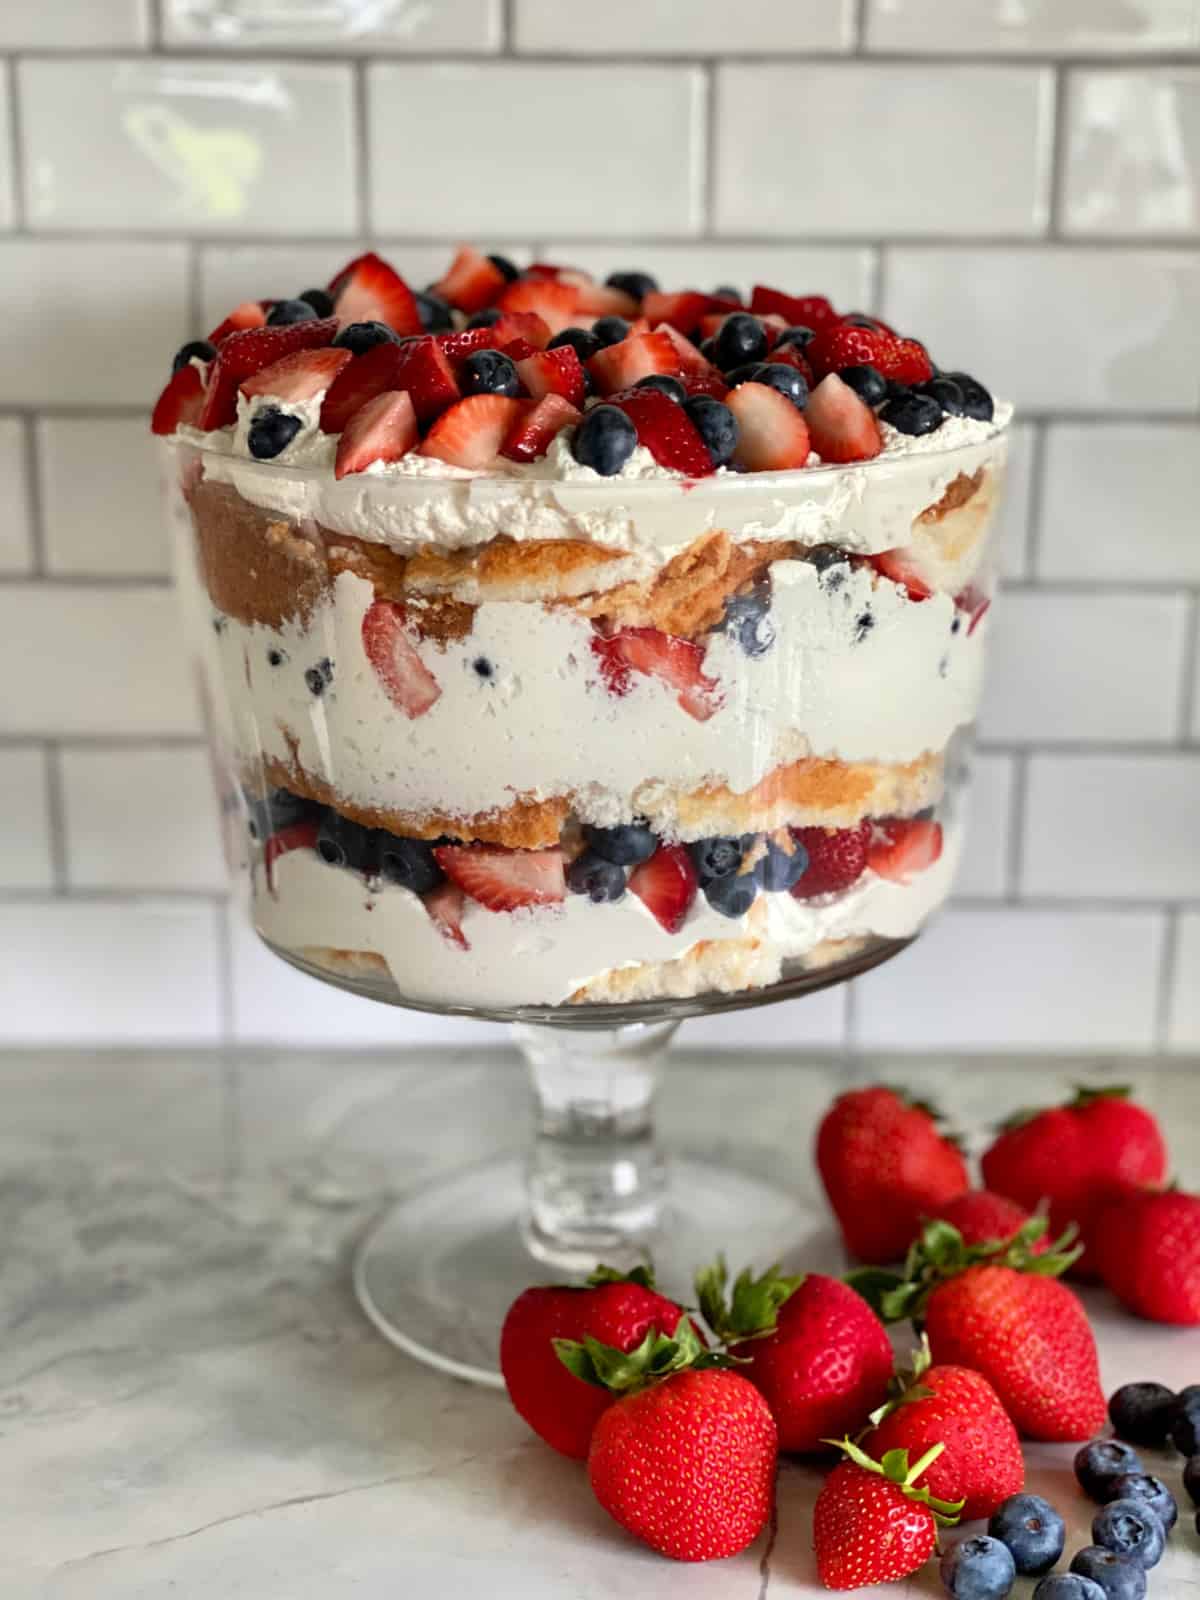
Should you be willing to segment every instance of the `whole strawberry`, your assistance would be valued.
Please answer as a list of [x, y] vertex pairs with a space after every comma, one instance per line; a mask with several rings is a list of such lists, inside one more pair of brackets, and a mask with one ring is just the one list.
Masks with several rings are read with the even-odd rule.
[[1096, 1214], [1112, 1190], [1127, 1185], [1158, 1187], [1167, 1173], [1167, 1151], [1160, 1127], [1151, 1113], [1130, 1100], [1128, 1088], [1080, 1089], [1070, 1103], [1012, 1118], [981, 1159], [986, 1186], [1032, 1211], [1047, 1201], [1051, 1236], [1075, 1223], [1086, 1250], [1074, 1270], [1078, 1277], [1095, 1278], [1099, 1274], [1090, 1249]]
[[881, 1085], [843, 1094], [834, 1103], [819, 1126], [815, 1153], [821, 1177], [848, 1251], [862, 1261], [880, 1264], [902, 1259], [924, 1218], [937, 1215], [940, 1206], [969, 1188], [967, 1165], [954, 1143], [940, 1133], [931, 1109]]
[[1105, 1281], [1124, 1306], [1138, 1316], [1164, 1324], [1200, 1325], [1200, 1196], [1176, 1191], [1128, 1191], [1104, 1210], [1097, 1228], [1111, 1236], [1103, 1239], [1099, 1257]]
[[[967, 1245], [979, 1245], [994, 1240], [1009, 1241], [1031, 1218], [1031, 1214], [1007, 1197], [985, 1190], [969, 1190], [938, 1207], [935, 1220], [947, 1222], [959, 1231]], [[1034, 1253], [1044, 1253], [1049, 1247], [1049, 1239], [1044, 1235], [1030, 1246]]]
[[612, 1398], [605, 1390], [572, 1375], [555, 1353], [554, 1339], [583, 1340], [587, 1335], [626, 1353], [641, 1344], [649, 1332], [673, 1334], [683, 1314], [678, 1305], [654, 1291], [652, 1277], [646, 1269], [637, 1269], [627, 1277], [600, 1269], [587, 1288], [552, 1286], [527, 1288], [509, 1308], [500, 1335], [500, 1366], [511, 1401], [518, 1413], [548, 1444], [565, 1455], [582, 1460], [587, 1458], [593, 1426]]
[[1075, 1252], [1057, 1247], [1037, 1257], [1029, 1247], [1045, 1230], [1044, 1218], [1027, 1223], [1011, 1243], [967, 1247], [958, 1231], [940, 1222], [930, 1223], [908, 1256], [902, 1276], [867, 1269], [853, 1275], [851, 1281], [889, 1320], [922, 1316], [934, 1361], [973, 1368], [987, 1378], [1020, 1433], [1030, 1438], [1053, 1441], [1087, 1439], [1099, 1431], [1107, 1414], [1094, 1338], [1081, 1301], [1055, 1278], [1075, 1260]]
[[907, 1450], [891, 1451], [877, 1462], [846, 1439], [840, 1445], [849, 1458], [836, 1466], [826, 1479], [814, 1507], [813, 1535], [819, 1575], [826, 1588], [846, 1590], [905, 1578], [921, 1568], [936, 1548], [938, 1524], [956, 1522], [961, 1506], [935, 1498], [927, 1486], [918, 1487], [916, 1481], [941, 1454], [941, 1445], [935, 1445], [910, 1467]]
[[697, 1275], [696, 1292], [705, 1321], [743, 1364], [739, 1369], [764, 1395], [776, 1423], [780, 1450], [800, 1454], [826, 1450], [829, 1438], [858, 1432], [886, 1398], [893, 1365], [893, 1352], [884, 1325], [862, 1298], [841, 1281], [817, 1274], [784, 1278], [774, 1266], [757, 1279], [747, 1269], [738, 1276], [726, 1301], [727, 1273], [723, 1259]]
[[932, 1363], [927, 1341], [914, 1355], [911, 1371], [896, 1381], [894, 1396], [863, 1445], [878, 1458], [895, 1449], [906, 1449], [914, 1459], [940, 1441], [946, 1448], [927, 1468], [924, 1481], [931, 1493], [945, 1499], [963, 1498], [962, 1514], [966, 1519], [984, 1518], [1024, 1485], [1024, 1464], [1017, 1432], [991, 1384], [982, 1374], [967, 1367]]

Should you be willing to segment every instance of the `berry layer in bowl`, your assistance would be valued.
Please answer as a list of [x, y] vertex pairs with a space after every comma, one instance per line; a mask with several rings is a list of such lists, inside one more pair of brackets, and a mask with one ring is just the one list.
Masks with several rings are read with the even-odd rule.
[[[166, 437], [180, 584], [199, 657], [213, 744], [230, 799], [231, 837], [264, 939], [303, 964], [417, 1005], [488, 1010], [651, 1001], [758, 990], [912, 936], [949, 890], [963, 825], [949, 777], [977, 706], [992, 580], [989, 536], [1005, 464], [1007, 412], [964, 374], [938, 378], [917, 342], [831, 311], [816, 331], [773, 312], [710, 301], [570, 276], [489, 279], [489, 306], [473, 252], [461, 252], [446, 280], [407, 306], [384, 263], [364, 257], [308, 301], [251, 302], [237, 312], [248, 323], [186, 348], [155, 414]], [[851, 356], [900, 363], [908, 383]], [[412, 317], [451, 324], [439, 332], [405, 326]], [[731, 360], [750, 351], [797, 362]]]

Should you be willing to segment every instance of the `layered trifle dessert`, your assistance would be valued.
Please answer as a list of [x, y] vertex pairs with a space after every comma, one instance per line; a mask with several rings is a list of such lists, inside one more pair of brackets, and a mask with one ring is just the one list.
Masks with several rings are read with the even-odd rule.
[[153, 416], [166, 441], [179, 566], [219, 769], [225, 777], [257, 930], [274, 949], [314, 970], [411, 1004], [499, 1011], [740, 993], [855, 960], [911, 936], [946, 894], [960, 849], [959, 748], [977, 706], [992, 578], [988, 536], [1002, 479], [1009, 410], [963, 370], [936, 368], [923, 344], [870, 317], [775, 289], [664, 292], [646, 273], [615, 272], [603, 283], [567, 266], [514, 264], [463, 247], [438, 283], [418, 292], [374, 253], [355, 259], [322, 290], [240, 304], [209, 337], [183, 346]]

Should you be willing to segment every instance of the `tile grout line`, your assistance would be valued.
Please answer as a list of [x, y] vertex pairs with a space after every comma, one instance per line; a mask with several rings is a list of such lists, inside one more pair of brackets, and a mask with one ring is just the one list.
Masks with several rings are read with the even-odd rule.
[[1040, 586], [1038, 575], [1041, 569], [1044, 514], [1043, 509], [1047, 475], [1048, 425], [1045, 420], [1033, 420], [1030, 425], [1030, 468], [1028, 492], [1025, 510], [1026, 525], [1025, 556], [1026, 577], [1023, 581]]
[[855, 0], [851, 17], [852, 36], [850, 52], [855, 60], [871, 60], [867, 47], [869, 0]]
[[1197, 682], [1200, 677], [1200, 593], [1192, 593], [1189, 605], [1189, 626], [1185, 636], [1182, 665], [1183, 677], [1179, 711], [1178, 742], [1185, 747], [1190, 742], [1193, 719], [1200, 718], [1200, 706], [1196, 705]]
[[[41, 451], [38, 438], [39, 420], [30, 414], [22, 419], [22, 460], [26, 479], [27, 499], [34, 567], [24, 576], [27, 581], [45, 581], [52, 576], [48, 573], [48, 554], [42, 477], [40, 470]], [[5, 584], [22, 576], [18, 574], [5, 574], [1, 580]]]
[[1068, 75], [1061, 63], [1048, 64], [1052, 75], [1052, 89], [1050, 110], [1051, 122], [1050, 128], [1051, 138], [1049, 180], [1046, 193], [1047, 213], [1044, 234], [1049, 242], [1064, 243], [1063, 216], [1063, 204], [1066, 190], [1068, 155], [1067, 103], [1068, 99]]
[[72, 890], [69, 880], [69, 856], [65, 796], [60, 750], [55, 739], [45, 740], [44, 757], [46, 774], [47, 822], [55, 897], [61, 898], [72, 897]]
[[18, 92], [16, 58], [5, 58], [0, 64], [3, 71], [3, 80], [7, 95], [7, 113], [4, 127], [0, 132], [0, 150], [6, 149], [11, 157], [11, 197], [13, 216], [13, 232], [24, 232], [26, 217], [24, 178], [26, 169], [23, 146], [23, 136], [18, 109]]
[[368, 97], [371, 93], [366, 60], [360, 60], [354, 64], [352, 75], [355, 176], [355, 205], [359, 235], [370, 242], [374, 239], [371, 199], [371, 185], [369, 115]]
[[1030, 774], [1029, 750], [1021, 750], [1012, 756], [1012, 796], [1006, 843], [1007, 860], [1006, 864], [1004, 902], [1011, 904], [1021, 903], [1021, 887], [1024, 875], [1024, 844]]
[[723, 114], [718, 114], [718, 105], [723, 103], [724, 95], [719, 90], [716, 70], [710, 65], [703, 69], [699, 79], [699, 90], [693, 115], [696, 122], [696, 158], [694, 162], [693, 186], [698, 190], [698, 218], [704, 240], [711, 240], [715, 237], [719, 120], [723, 120]]
[[500, 0], [500, 48], [497, 56], [492, 58], [510, 61], [523, 59], [523, 53], [518, 50], [516, 40], [515, 15], [515, 0]]

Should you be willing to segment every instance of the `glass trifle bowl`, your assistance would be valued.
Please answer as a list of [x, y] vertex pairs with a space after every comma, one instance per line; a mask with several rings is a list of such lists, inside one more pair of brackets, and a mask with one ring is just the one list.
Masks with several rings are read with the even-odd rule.
[[658, 1068], [681, 1018], [794, 997], [856, 975], [903, 949], [947, 895], [961, 849], [968, 735], [978, 701], [995, 565], [993, 529], [1007, 450], [1007, 407], [986, 418], [950, 415], [918, 435], [881, 424], [884, 448], [872, 459], [772, 471], [729, 468], [695, 477], [665, 468], [640, 444], [618, 473], [588, 465], [579, 415], [537, 460], [466, 467], [416, 448], [337, 476], [317, 421], [325, 392], [296, 404], [288, 448], [265, 460], [245, 448], [258, 416], [287, 402], [269, 393], [239, 397], [236, 422], [218, 430], [180, 421], [166, 441], [168, 495], [180, 587], [222, 794], [229, 859], [259, 936], [274, 953], [312, 977], [399, 1007], [512, 1022], [533, 1076], [536, 1140], [525, 1163], [494, 1162], [410, 1192], [374, 1228], [359, 1253], [355, 1281], [366, 1310], [396, 1344], [451, 1371], [494, 1382], [496, 1334], [505, 1306], [524, 1284], [654, 1255], [666, 1283], [718, 1244], [737, 1255], [787, 1252], [806, 1230], [789, 1187], [745, 1166], [664, 1161], [651, 1120]]

